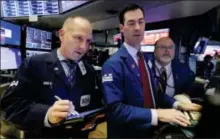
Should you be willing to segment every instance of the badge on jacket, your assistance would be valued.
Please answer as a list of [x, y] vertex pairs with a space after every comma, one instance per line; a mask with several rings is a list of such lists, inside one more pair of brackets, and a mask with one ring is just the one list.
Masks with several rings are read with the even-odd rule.
[[102, 77], [102, 83], [106, 82], [110, 82], [113, 81], [113, 77], [112, 73], [108, 74], [104, 74]]
[[84, 107], [89, 105], [90, 103], [91, 95], [83, 95], [82, 97], [81, 95], [80, 103], [80, 107]]
[[82, 61], [81, 60], [78, 64], [79, 67], [82, 74], [83, 75], [85, 75], [87, 72], [85, 67]]

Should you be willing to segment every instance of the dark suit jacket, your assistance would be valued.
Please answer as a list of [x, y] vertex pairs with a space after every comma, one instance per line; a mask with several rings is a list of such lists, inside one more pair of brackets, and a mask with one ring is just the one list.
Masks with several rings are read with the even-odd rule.
[[[87, 73], [83, 76], [78, 66], [76, 72], [76, 82], [72, 90], [67, 82], [66, 76], [59, 60], [58, 61], [56, 50], [53, 52], [32, 57], [23, 63], [20, 67], [17, 74], [16, 78], [13, 83], [4, 95], [0, 105], [5, 112], [5, 119], [13, 123], [19, 125], [23, 129], [29, 132], [36, 132], [38, 136], [42, 137], [55, 138], [67, 138], [68, 136], [67, 131], [63, 128], [61, 126], [53, 128], [48, 128], [44, 127], [44, 119], [47, 111], [51, 105], [53, 105], [56, 100], [54, 97], [56, 95], [63, 99], [67, 99], [73, 102], [77, 111], [79, 112], [94, 108], [101, 105], [101, 97], [95, 90], [95, 72], [92, 66], [84, 63]], [[83, 95], [91, 95], [90, 105], [83, 107], [80, 106], [80, 100]]]
[[[148, 138], [150, 134], [149, 134], [151, 126], [151, 113], [150, 109], [144, 107], [144, 102], [143, 91], [141, 82], [139, 69], [135, 62], [123, 45], [111, 58], [107, 60], [107, 61], [102, 68], [102, 79], [104, 94], [105, 103], [108, 105], [108, 138]], [[157, 95], [155, 91], [156, 87], [155, 86], [154, 76], [153, 78], [152, 72], [148, 65], [147, 66], [149, 71], [152, 94], [153, 98], [154, 98], [155, 108], [157, 107]], [[175, 100], [167, 95], [163, 94], [164, 95], [164, 99], [167, 105], [171, 108]], [[149, 59], [145, 58], [147, 64], [148, 60]]]
[[[187, 64], [181, 63], [177, 60], [173, 60], [171, 63], [172, 70], [174, 83], [175, 93], [176, 94], [174, 95], [183, 93], [190, 94], [191, 92], [191, 90], [195, 80], [195, 76], [194, 72], [190, 70], [189, 66]], [[153, 63], [154, 73], [156, 73], [155, 61], [153, 58]]]

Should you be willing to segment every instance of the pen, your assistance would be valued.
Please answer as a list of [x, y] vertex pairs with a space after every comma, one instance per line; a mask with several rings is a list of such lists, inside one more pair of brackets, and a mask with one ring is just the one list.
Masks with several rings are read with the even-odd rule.
[[55, 99], [59, 100], [63, 100], [61, 98], [55, 95], [55, 97], [54, 95]]
[[59, 100], [63, 100], [61, 98], [55, 95], [55, 97], [54, 95], [55, 99]]
[[[79, 113], [77, 111], [73, 110], [73, 112], [69, 111], [72, 115], [79, 115]], [[57, 101], [62, 100], [59, 96], [55, 95], [55, 97], [54, 95], [55, 99], [59, 100]], [[74, 106], [73, 108], [75, 108]]]

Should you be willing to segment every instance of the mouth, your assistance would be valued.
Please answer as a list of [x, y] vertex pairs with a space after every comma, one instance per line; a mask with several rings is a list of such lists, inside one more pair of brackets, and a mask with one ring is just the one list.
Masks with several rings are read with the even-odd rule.
[[76, 54], [81, 55], [82, 55], [82, 53], [77, 51], [75, 51]]
[[163, 55], [163, 57], [172, 57], [168, 54], [164, 54], [166, 55]]
[[135, 37], [140, 37], [141, 35], [140, 34], [136, 34], [136, 35], [133, 36]]

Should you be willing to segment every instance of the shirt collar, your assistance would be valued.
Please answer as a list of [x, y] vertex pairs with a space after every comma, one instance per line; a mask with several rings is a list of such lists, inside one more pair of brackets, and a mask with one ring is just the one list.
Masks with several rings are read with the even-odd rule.
[[[67, 60], [61, 53], [59, 48], [58, 50], [57, 48], [57, 56], [59, 61], [62, 61]], [[80, 60], [76, 61], [73, 62], [78, 63]]]
[[[164, 67], [166, 70], [166, 72], [169, 72], [171, 69], [171, 62]], [[162, 67], [156, 59], [155, 64], [156, 66], [160, 71]]]
[[137, 54], [138, 51], [135, 47], [131, 46], [125, 42], [123, 43], [125, 44], [123, 44], [127, 50], [130, 55], [135, 58], [139, 58], [137, 56]]
[[66, 60], [66, 58], [61, 54], [60, 49], [57, 49], [57, 56], [60, 62], [61, 61]]

